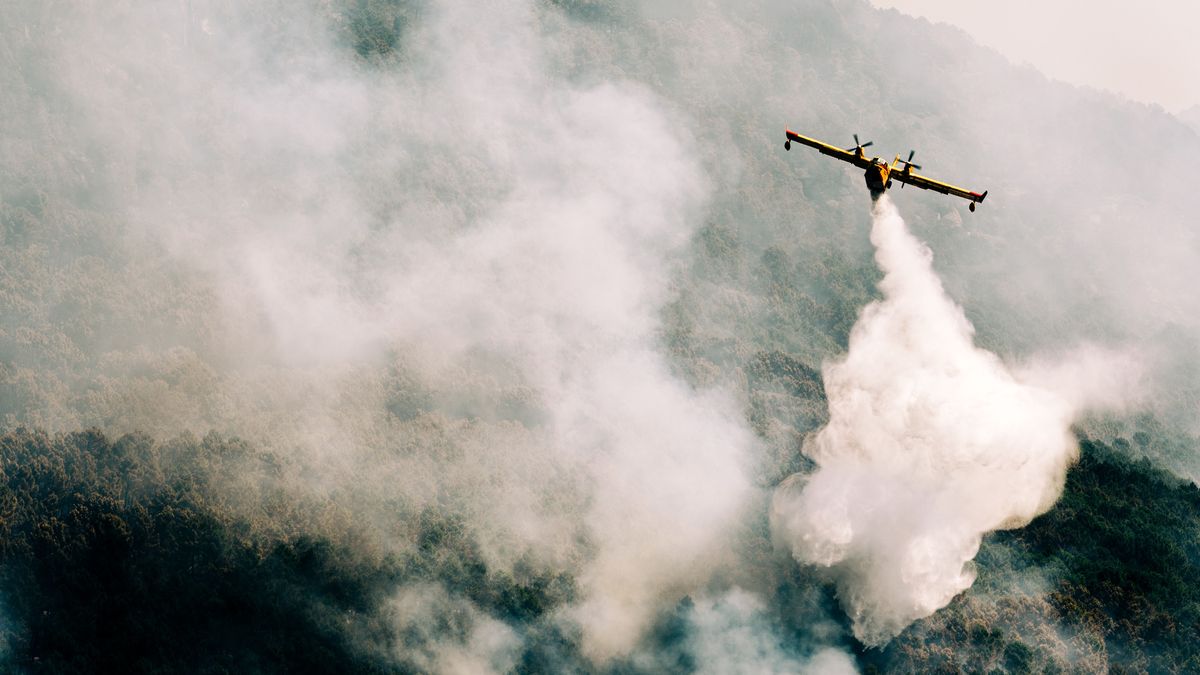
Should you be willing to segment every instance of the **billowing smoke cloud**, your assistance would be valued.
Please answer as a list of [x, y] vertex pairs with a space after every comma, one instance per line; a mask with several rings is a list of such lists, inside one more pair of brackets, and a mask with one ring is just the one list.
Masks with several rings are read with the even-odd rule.
[[[673, 265], [696, 226], [708, 188], [685, 137], [649, 90], [619, 79], [580, 86], [548, 72], [536, 7], [527, 2], [444, 2], [425, 7], [402, 34], [407, 66], [387, 73], [365, 67], [333, 44], [320, 8], [307, 8], [280, 25], [246, 11], [204, 4], [212, 13], [190, 34], [163, 32], [161, 12], [132, 9], [73, 27], [67, 58], [94, 133], [129, 169], [126, 197], [132, 229], [214, 284], [230, 343], [276, 369], [223, 384], [235, 403], [205, 422], [273, 446], [293, 446], [319, 456], [311, 472], [320, 484], [365, 492], [371, 484], [386, 504], [395, 492], [418, 502], [446, 490], [468, 512], [498, 565], [527, 553], [547, 565], [578, 564], [579, 602], [560, 616], [583, 627], [583, 652], [600, 661], [631, 650], [663, 601], [675, 601], [706, 577], [749, 491], [745, 464], [753, 439], [730, 395], [696, 390], [672, 375], [656, 343]], [[449, 433], [452, 445], [474, 445], [484, 468], [409, 460], [395, 448], [428, 443], [417, 429], [345, 404], [348, 396], [361, 403], [356, 374], [385, 359], [389, 350], [403, 354], [416, 377], [435, 382], [504, 376], [528, 392], [530, 433], [498, 429]], [[547, 484], [563, 473], [572, 475], [566, 514], [553, 507]], [[360, 474], [355, 457], [374, 457]], [[469, 488], [454, 477], [474, 473]]]
[[399, 660], [411, 663], [424, 672], [449, 673], [468, 673], [511, 672], [516, 664], [520, 649], [520, 638], [511, 627], [481, 613], [468, 602], [451, 596], [444, 588], [434, 585], [414, 585], [402, 589], [392, 601], [390, 609], [395, 616], [396, 629], [401, 647], [396, 655]]
[[735, 587], [718, 598], [702, 598], [695, 603], [688, 618], [693, 629], [690, 635], [690, 652], [695, 658], [696, 672], [704, 675], [733, 674], [771, 674], [850, 675], [858, 671], [850, 657], [844, 651], [822, 647], [806, 657], [800, 657], [785, 647], [786, 642], [767, 618], [765, 603], [758, 596]]
[[[1037, 382], [1023, 381], [993, 354], [973, 345], [973, 327], [946, 293], [933, 269], [931, 252], [910, 234], [891, 201], [885, 196], [875, 203], [871, 236], [884, 277], [880, 283], [883, 299], [866, 306], [852, 331], [847, 355], [823, 369], [831, 419], [803, 449], [819, 466], [812, 475], [793, 475], [778, 488], [772, 506], [773, 528], [799, 561], [831, 569], [857, 637], [869, 646], [884, 643], [914, 620], [930, 615], [974, 582], [973, 560], [985, 532], [1020, 526], [1050, 508], [1061, 492], [1067, 469], [1079, 452], [1070, 425], [1087, 404], [1112, 404], [1129, 384], [1133, 362], [1094, 348], [1086, 349], [1080, 364], [1037, 368]], [[1113, 372], [1103, 387], [1095, 375], [1085, 389], [1071, 373]]]

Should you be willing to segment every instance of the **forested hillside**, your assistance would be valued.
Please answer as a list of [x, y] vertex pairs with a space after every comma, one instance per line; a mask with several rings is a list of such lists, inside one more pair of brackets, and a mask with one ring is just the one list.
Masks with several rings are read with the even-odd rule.
[[[728, 7], [584, 0], [497, 3], [367, 0], [302, 3], [202, 0], [154, 5], [19, 0], [0, 7], [0, 557], [0, 658], [12, 672], [731, 672], [1197, 672], [1200, 612], [1194, 588], [1199, 565], [1200, 299], [1193, 290], [1200, 248], [1185, 166], [1200, 153], [1200, 134], [1165, 111], [1053, 81], [975, 44], [964, 33], [851, 0], [755, 1]], [[815, 469], [803, 443], [830, 419], [822, 369], [845, 353], [862, 308], [882, 295], [862, 175], [805, 149], [783, 150], [784, 126], [841, 145], [856, 132], [886, 156], [915, 148], [927, 174], [990, 192], [981, 209], [912, 189], [891, 196], [982, 346], [1015, 372], [1093, 345], [1131, 355], [1143, 376], [1114, 406], [1073, 421], [1082, 452], [1057, 506], [1025, 527], [988, 534], [974, 561], [975, 585], [879, 649], [859, 643], [828, 571], [798, 564], [773, 538], [767, 510], [783, 479]], [[1110, 384], [1102, 367], [1079, 387]]]
[[[388, 597], [398, 584], [440, 584], [456, 589], [492, 618], [531, 629], [514, 667], [519, 672], [555, 671], [566, 666], [587, 669], [568, 636], [539, 626], [574, 593], [571, 578], [542, 576], [520, 565], [511, 572], [489, 569], [457, 520], [430, 510], [414, 515], [416, 549], [405, 555], [387, 554], [363, 539], [360, 529], [332, 506], [288, 497], [271, 482], [282, 470], [244, 444], [214, 436], [160, 442], [134, 435], [112, 440], [95, 431], [56, 437], [17, 431], [2, 437], [0, 462], [6, 495], [3, 549], [0, 556], [8, 617], [4, 638], [11, 666], [55, 672], [114, 670], [213, 672], [405, 672], [420, 668], [434, 631], [466, 629], [456, 612], [433, 609], [429, 624], [395, 634], [388, 625], [402, 609]], [[1071, 472], [1060, 506], [1027, 528], [993, 535], [978, 558], [981, 575], [975, 587], [937, 615], [914, 625], [886, 648], [859, 653], [864, 672], [1194, 672], [1200, 665], [1200, 599], [1192, 581], [1200, 571], [1200, 489], [1100, 442], [1085, 440], [1083, 461]], [[648, 640], [674, 672], [691, 672], [697, 666], [677, 642], [688, 622], [667, 616]], [[214, 484], [244, 483], [240, 508], [214, 498]], [[784, 610], [789, 596], [812, 591], [811, 581], [784, 578], [777, 590]], [[687, 598], [676, 611], [686, 616]]]
[[[868, 655], [867, 661], [882, 671], [931, 672], [986, 672], [1002, 667], [1010, 672], [1192, 672], [1200, 668], [1200, 602], [1192, 582], [1200, 559], [1200, 491], [1192, 481], [1181, 481], [1144, 460], [1130, 461], [1128, 451], [1084, 439], [1082, 460], [1069, 476], [1066, 491], [1055, 509], [1023, 529], [997, 533], [985, 546], [978, 559], [982, 573], [976, 586], [937, 616], [914, 626], [880, 653]], [[1128, 444], [1126, 439], [1116, 439], [1116, 446]], [[1033, 581], [1021, 578], [1033, 571]]]

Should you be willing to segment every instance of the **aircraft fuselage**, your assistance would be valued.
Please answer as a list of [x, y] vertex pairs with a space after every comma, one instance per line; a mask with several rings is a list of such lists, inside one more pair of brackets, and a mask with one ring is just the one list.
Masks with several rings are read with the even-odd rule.
[[892, 168], [876, 159], [868, 166], [864, 173], [865, 181], [873, 199], [877, 199], [886, 191], [889, 186], [889, 177]]

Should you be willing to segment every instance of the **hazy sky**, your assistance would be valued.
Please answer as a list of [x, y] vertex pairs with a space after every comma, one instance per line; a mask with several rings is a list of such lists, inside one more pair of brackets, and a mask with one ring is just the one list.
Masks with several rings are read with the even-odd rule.
[[909, 14], [959, 26], [983, 44], [993, 47], [1016, 63], [1027, 62], [1052, 78], [1117, 92], [1135, 100], [1159, 104], [1174, 113], [1200, 103], [1200, 61], [1197, 57], [1196, 39], [1200, 29], [1200, 3], [1189, 0], [1143, 0], [1139, 2], [1104, 0], [1082, 3], [1071, 0], [890, 0], [871, 0], [878, 7], [892, 7]]

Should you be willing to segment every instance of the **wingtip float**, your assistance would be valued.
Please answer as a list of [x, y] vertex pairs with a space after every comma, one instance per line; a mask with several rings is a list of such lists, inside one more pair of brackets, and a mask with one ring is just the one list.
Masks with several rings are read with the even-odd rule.
[[793, 141], [816, 149], [821, 153], [849, 163], [865, 170], [864, 177], [873, 199], [877, 199], [881, 195], [896, 181], [925, 189], [966, 199], [970, 202], [968, 210], [975, 212], [976, 204], [983, 202], [989, 192], [977, 193], [915, 173], [913, 169], [922, 169], [919, 165], [911, 162], [916, 151], [911, 151], [907, 159], [902, 159], [898, 153], [890, 165], [878, 157], [868, 158], [864, 153], [864, 149], [872, 145], [872, 142], [860, 143], [857, 134], [854, 135], [855, 147], [846, 150], [797, 134], [789, 129], [786, 132], [785, 150], [790, 150]]

